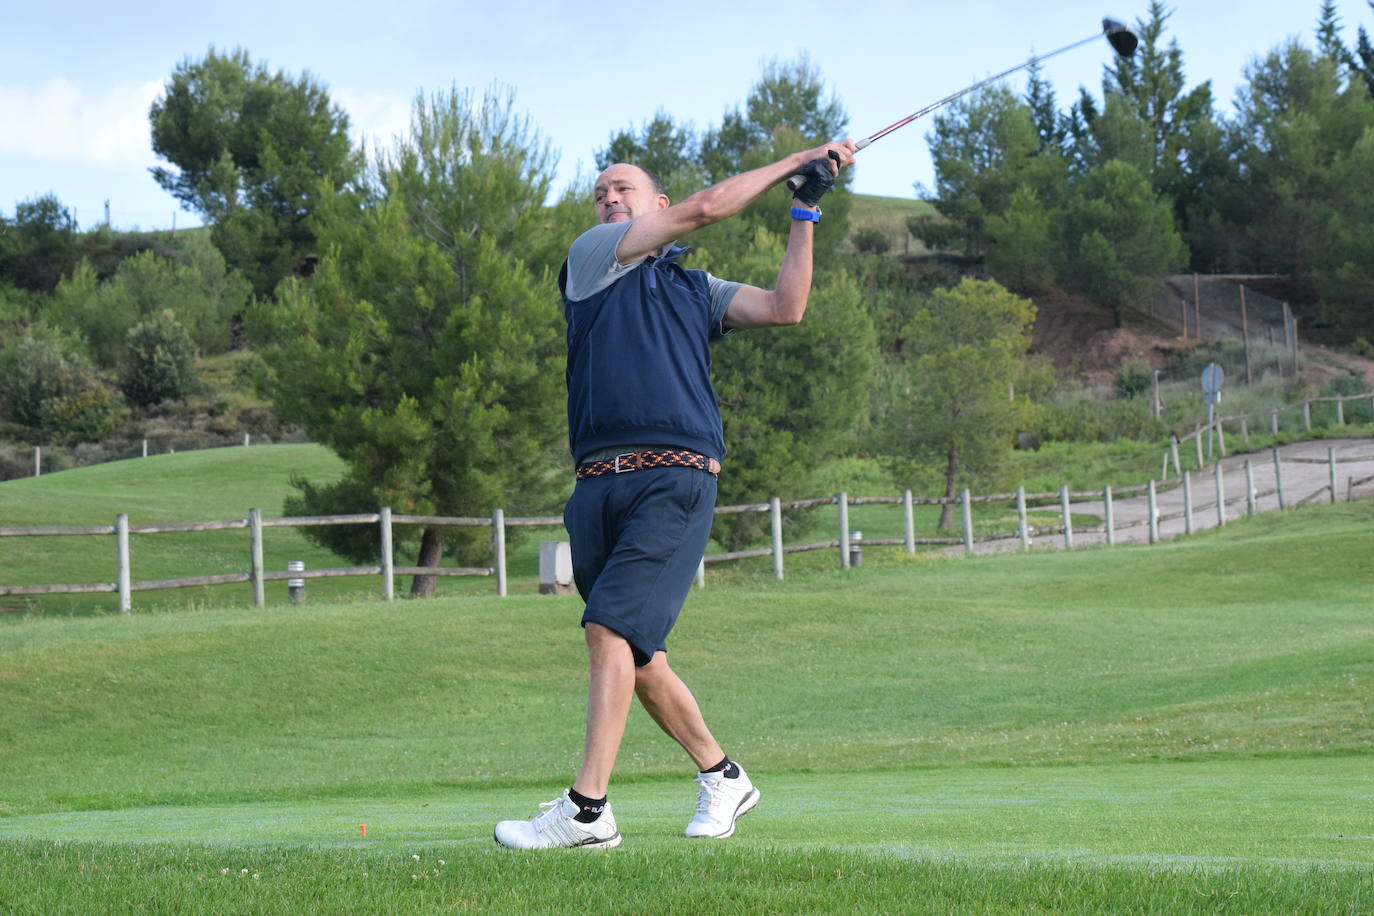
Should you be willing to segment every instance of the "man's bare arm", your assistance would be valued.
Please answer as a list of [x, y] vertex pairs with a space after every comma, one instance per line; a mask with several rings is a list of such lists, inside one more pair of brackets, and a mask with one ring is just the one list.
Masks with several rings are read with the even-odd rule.
[[636, 217], [617, 248], [617, 261], [622, 264], [630, 264], [702, 227], [724, 220], [738, 213], [776, 184], [788, 178], [813, 159], [826, 159], [832, 150], [840, 154], [841, 166], [852, 164], [855, 147], [852, 140], [831, 143], [789, 156], [763, 167], [738, 174], [693, 194], [677, 204]]

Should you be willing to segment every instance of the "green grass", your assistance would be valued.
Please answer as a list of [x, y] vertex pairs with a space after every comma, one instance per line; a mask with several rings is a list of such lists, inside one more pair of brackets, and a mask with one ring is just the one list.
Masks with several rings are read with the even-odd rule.
[[851, 234], [864, 230], [873, 230], [883, 233], [889, 241], [891, 255], [922, 254], [926, 252], [925, 245], [910, 235], [906, 221], [913, 216], [933, 215], [935, 211], [930, 203], [912, 198], [885, 197], [855, 194], [853, 198], [853, 203], [849, 219]]
[[526, 815], [570, 780], [579, 752], [585, 672], [576, 599], [528, 596], [218, 608], [117, 618], [23, 618], [0, 628], [0, 912], [563, 912], [599, 909], [663, 912], [1365, 912], [1374, 906], [1374, 836], [1369, 828], [1374, 742], [1374, 503], [1354, 503], [1263, 515], [1156, 547], [945, 560], [886, 554], [847, 575], [797, 557], [784, 584], [762, 573], [715, 577], [691, 598], [672, 641], [674, 665], [694, 687], [720, 739], [757, 777], [765, 800], [728, 843], [690, 843], [678, 837], [693, 799], [686, 760], [639, 710], [632, 715], [612, 795], [627, 843], [609, 854], [516, 855], [489, 842], [494, 819]]

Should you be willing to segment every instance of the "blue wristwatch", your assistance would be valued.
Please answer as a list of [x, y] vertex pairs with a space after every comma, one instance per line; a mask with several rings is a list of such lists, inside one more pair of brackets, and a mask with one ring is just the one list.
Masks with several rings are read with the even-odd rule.
[[792, 219], [811, 221], [817, 223], [821, 222], [821, 212], [819, 208], [815, 210], [799, 207], [792, 207], [790, 213]]

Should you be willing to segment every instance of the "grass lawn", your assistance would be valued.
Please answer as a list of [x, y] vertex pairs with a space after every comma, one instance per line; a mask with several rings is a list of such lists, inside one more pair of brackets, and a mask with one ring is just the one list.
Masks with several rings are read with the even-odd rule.
[[206, 607], [124, 617], [12, 617], [0, 630], [0, 912], [774, 912], [1367, 912], [1374, 908], [1374, 615], [1374, 503], [1355, 503], [1268, 514], [1158, 546], [944, 560], [891, 553], [843, 575], [829, 557], [798, 556], [783, 584], [741, 565], [692, 595], [670, 648], [726, 748], [750, 768], [764, 799], [728, 842], [681, 839], [693, 800], [690, 765], [640, 710], [632, 714], [612, 796], [626, 844], [606, 853], [511, 854], [489, 840], [494, 820], [528, 815], [570, 782], [581, 744], [584, 668], [575, 597], [452, 595], [429, 601], [312, 601], [303, 607]]

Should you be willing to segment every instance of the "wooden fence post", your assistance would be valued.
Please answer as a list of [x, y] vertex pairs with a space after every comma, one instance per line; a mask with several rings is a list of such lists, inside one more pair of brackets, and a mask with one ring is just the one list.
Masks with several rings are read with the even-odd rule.
[[1249, 443], [1248, 419], [1245, 414], [1240, 417], [1240, 428], [1243, 444], [1248, 445]]
[[41, 446], [35, 446], [34, 451], [34, 471], [33, 476], [36, 477], [41, 476], [41, 455], [42, 453]]
[[1190, 472], [1184, 472], [1182, 480], [1182, 484], [1184, 508], [1185, 534], [1192, 534], [1194, 529], [1193, 518], [1192, 481]]
[[1305, 430], [1309, 431], [1312, 429], [1311, 408], [1311, 400], [1304, 400], [1303, 405], [1303, 418]]
[[1103, 490], [1104, 506], [1105, 532], [1106, 543], [1110, 546], [1114, 546], [1115, 542], [1114, 529], [1114, 513], [1112, 489], [1110, 485], [1106, 485]]
[[1278, 410], [1277, 408], [1270, 408], [1271, 428], [1271, 433], [1277, 437], [1279, 431]]
[[1344, 399], [1336, 399], [1337, 425], [1341, 426], [1345, 425], [1344, 410]]
[[963, 535], [966, 555], [972, 555], [974, 542], [971, 514], [971, 496], [968, 488], [962, 488], [961, 493]]
[[500, 508], [494, 508], [492, 516], [493, 535], [496, 575], [496, 588], [498, 596], [503, 597], [507, 596], [506, 565], [506, 539], [504, 517], [504, 511]]
[[1222, 463], [1218, 460], [1214, 470], [1217, 504], [1217, 515], [1218, 525], [1222, 526], [1226, 523], [1225, 506], [1225, 495], [1223, 479]]
[[1028, 550], [1030, 546], [1029, 528], [1027, 515], [1025, 489], [1023, 485], [1016, 489], [1016, 500], [1018, 516], [1018, 534], [1022, 550]]
[[1149, 480], [1147, 488], [1148, 522], [1148, 540], [1150, 544], [1156, 543], [1159, 539], [1158, 511], [1155, 481]]
[[260, 508], [250, 508], [249, 519], [251, 570], [251, 576], [254, 606], [261, 607], [265, 605], [263, 535], [261, 513]]
[[1256, 513], [1256, 492], [1252, 462], [1248, 458], [1244, 463], [1247, 492], [1247, 515], [1252, 516]]
[[1285, 503], [1281, 471], [1281, 462], [1279, 452], [1276, 446], [1272, 451], [1272, 455], [1275, 474], [1275, 483], [1278, 506], [1280, 510], [1285, 507]]
[[1337, 501], [1337, 462], [1333, 448], [1328, 448], [1329, 483], [1330, 491], [1330, 503], [1335, 504]]
[[903, 495], [904, 534], [906, 551], [911, 557], [916, 555], [913, 495], [911, 489], [905, 489]]
[[1064, 531], [1064, 544], [1066, 550], [1071, 550], [1073, 546], [1073, 537], [1068, 485], [1061, 485], [1060, 493], [1061, 515]]
[[117, 583], [119, 611], [120, 615], [129, 613], [131, 609], [131, 577], [129, 543], [129, 527], [127, 514], [118, 514], [116, 518], [116, 539]]
[[1177, 475], [1181, 474], [1181, 466], [1179, 454], [1178, 441], [1176, 436], [1171, 435], [1170, 440], [1170, 452], [1175, 473]]
[[380, 509], [379, 514], [380, 540], [380, 554], [383, 600], [388, 601], [394, 600], [394, 557], [391, 509], [388, 505]]
[[775, 578], [781, 582], [784, 578], [784, 559], [782, 525], [780, 498], [775, 496], [770, 499], [770, 520], [774, 574]]
[[850, 569], [849, 548], [850, 536], [848, 514], [848, 498], [846, 492], [840, 492], [836, 497], [836, 503], [838, 507], [839, 523], [839, 545], [840, 565], [842, 570]]
[[1201, 431], [1195, 436], [1196, 455], [1197, 465], [1196, 470], [1202, 470], [1205, 466], [1203, 452]]
[[1242, 324], [1244, 363], [1246, 378], [1246, 386], [1253, 385], [1252, 378], [1250, 350], [1250, 342], [1248, 326], [1248, 314], [1245, 291], [1245, 287], [1242, 283], [1239, 287]]
[[1227, 452], [1225, 440], [1224, 424], [1219, 418], [1216, 423], [1217, 439], [1219, 454], [1221, 458], [1227, 457]]

